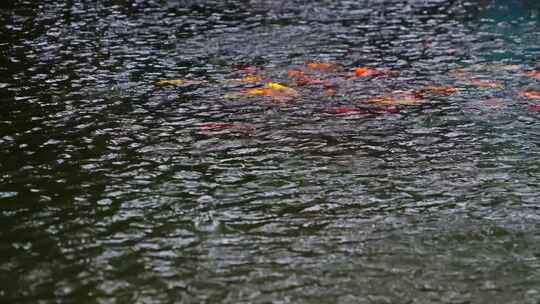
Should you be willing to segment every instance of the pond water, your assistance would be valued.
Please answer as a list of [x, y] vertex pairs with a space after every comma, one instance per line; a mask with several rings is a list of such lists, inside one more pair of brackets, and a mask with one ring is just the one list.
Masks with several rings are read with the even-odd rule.
[[[19, 0], [0, 3], [0, 70], [0, 300], [4, 303], [538, 303], [540, 299], [540, 157], [540, 114], [536, 106], [540, 82], [531, 72], [540, 69], [540, 2], [533, 0], [407, 0], [318, 1], [56, 0], [28, 1]], [[238, 81], [250, 73], [289, 87], [294, 96], [279, 98], [244, 94], [263, 84]], [[298, 69], [324, 84], [297, 85], [287, 73]], [[360, 77], [353, 74], [358, 66], [383, 71], [383, 75]], [[310, 71], [305, 63], [331, 63], [329, 71]], [[183, 85], [157, 85], [160, 80], [186, 79]], [[400, 90], [406, 100], [384, 99]], [[451, 92], [439, 92], [431, 87], [456, 88]]]

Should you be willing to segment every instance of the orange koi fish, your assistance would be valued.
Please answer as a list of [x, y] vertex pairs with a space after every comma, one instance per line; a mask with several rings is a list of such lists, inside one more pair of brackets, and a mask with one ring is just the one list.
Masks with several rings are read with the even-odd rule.
[[303, 71], [297, 70], [289, 70], [288, 73], [287, 72], [289, 78], [301, 78], [305, 77], [305, 73]]
[[375, 98], [364, 101], [366, 103], [382, 105], [417, 105], [422, 103], [422, 101], [415, 96], [413, 95], [409, 95], [411, 96], [391, 97]]
[[539, 80], [540, 80], [540, 71], [528, 71], [530, 72], [526, 72], [525, 75], [536, 79]]
[[531, 99], [540, 99], [540, 92], [532, 90], [529, 90], [525, 91], [518, 93], [519, 96]]
[[327, 71], [336, 67], [336, 65], [331, 63], [327, 63], [311, 62], [306, 65], [308, 69], [312, 70], [313, 71]]
[[250, 83], [255, 82], [260, 82], [266, 80], [267, 78], [261, 76], [249, 75], [241, 79], [242, 82]]
[[155, 83], [156, 86], [161, 86], [159, 87], [168, 86], [185, 86], [202, 84], [205, 82], [203, 81], [195, 80], [175, 79], [171, 79], [169, 80], [160, 80]]
[[451, 87], [426, 87], [428, 88], [421, 89], [419, 92], [420, 94], [425, 93], [429, 93], [445, 95], [449, 95], [454, 94], [460, 92], [460, 90], [459, 88]]
[[384, 75], [384, 72], [379, 70], [373, 69], [366, 67], [359, 67], [355, 69], [354, 68], [354, 72], [355, 76], [360, 77], [374, 77]]
[[291, 99], [299, 95], [297, 91], [286, 86], [276, 83], [270, 82], [263, 88], [258, 88], [250, 89], [243, 91], [243, 94], [250, 96], [263, 96], [270, 97], [276, 101], [283, 102]]

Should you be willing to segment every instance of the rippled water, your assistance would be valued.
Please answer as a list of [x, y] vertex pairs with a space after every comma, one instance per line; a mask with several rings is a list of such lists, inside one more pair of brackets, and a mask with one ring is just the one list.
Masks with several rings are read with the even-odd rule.
[[[0, 3], [0, 105], [0, 301], [7, 303], [536, 303], [540, 300], [540, 213], [538, 207], [540, 114], [528, 109], [536, 102], [517, 93], [540, 88], [539, 82], [521, 72], [540, 68], [539, 5], [538, 1], [498, 0], [247, 1], [21, 0]], [[328, 97], [320, 86], [299, 87], [300, 98], [284, 103], [233, 95], [252, 85], [239, 83], [241, 67], [257, 66], [272, 80], [290, 85], [287, 70], [303, 68], [308, 61], [339, 63], [340, 70], [316, 75], [338, 82], [337, 95]], [[379, 97], [396, 90], [417, 90], [429, 86], [459, 87], [459, 94], [430, 96], [421, 105], [397, 106], [401, 113], [354, 115], [336, 115], [328, 109], [344, 107], [366, 108], [357, 101]], [[392, 77], [344, 80], [343, 73], [361, 65], [398, 72]], [[503, 88], [481, 88], [463, 83], [459, 75], [464, 72], [480, 79], [498, 82]], [[201, 82], [179, 87], [158, 87], [156, 80], [189, 79]], [[239, 127], [205, 131], [207, 123], [232, 123]]]

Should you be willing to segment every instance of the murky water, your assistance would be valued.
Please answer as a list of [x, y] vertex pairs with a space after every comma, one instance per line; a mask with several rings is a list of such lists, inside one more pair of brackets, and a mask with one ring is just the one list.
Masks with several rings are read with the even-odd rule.
[[[245, 1], [145, 1], [23, 0], [2, 2], [0, 43], [0, 299], [4, 303], [534, 303], [540, 301], [539, 162], [540, 114], [529, 108], [540, 101], [522, 95], [529, 90], [540, 90], [540, 81], [523, 73], [540, 68], [540, 2], [511, 0]], [[338, 116], [333, 108], [373, 109], [361, 102], [400, 90], [418, 90], [430, 86], [457, 87], [457, 94], [428, 94], [420, 104], [391, 106], [400, 113], [373, 112]], [[238, 82], [246, 65], [264, 69], [259, 74], [295, 88], [300, 96], [286, 102], [242, 96], [241, 91], [256, 85]], [[314, 76], [335, 83], [335, 95], [329, 97], [321, 85], [295, 87], [286, 71], [305, 68], [305, 62], [331, 62], [340, 67], [330, 72], [314, 72]], [[347, 73], [360, 65], [393, 72], [389, 77], [348, 78]], [[157, 80], [188, 79], [198, 82], [182, 86], [156, 86]], [[486, 81], [493, 87], [472, 84], [462, 77]]]

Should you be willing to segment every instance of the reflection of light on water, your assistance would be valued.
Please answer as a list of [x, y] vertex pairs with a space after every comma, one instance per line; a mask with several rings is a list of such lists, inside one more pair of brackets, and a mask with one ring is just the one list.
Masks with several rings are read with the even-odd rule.
[[[427, 302], [489, 302], [525, 302], [524, 295], [537, 295], [539, 161], [537, 136], [539, 119], [534, 95], [518, 96], [519, 91], [540, 89], [535, 74], [522, 75], [535, 69], [538, 56], [537, 24], [528, 16], [538, 17], [538, 1], [489, 0], [275, 1], [101, 1], [93, 10], [81, 1], [43, 0], [39, 5], [26, 1], [8, 1], [12, 7], [29, 6], [4, 12], [12, 35], [4, 41], [8, 60], [1, 62], [0, 177], [0, 296], [10, 303], [29, 301], [84, 302], [288, 303]], [[244, 96], [242, 89], [263, 87], [269, 81], [288, 86], [299, 94], [274, 84], [270, 88], [295, 95], [288, 103]], [[305, 62], [336, 63], [339, 67], [313, 66], [309, 72]]]
[[11, 192], [7, 191], [9, 192], [0, 192], [0, 198], [11, 198], [17, 196], [18, 193], [16, 192]]

